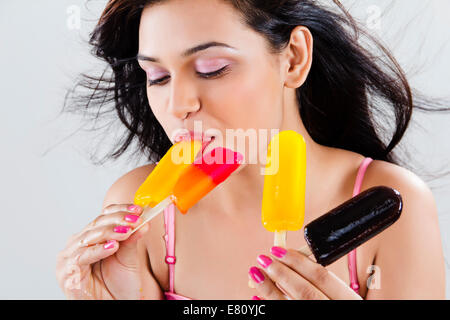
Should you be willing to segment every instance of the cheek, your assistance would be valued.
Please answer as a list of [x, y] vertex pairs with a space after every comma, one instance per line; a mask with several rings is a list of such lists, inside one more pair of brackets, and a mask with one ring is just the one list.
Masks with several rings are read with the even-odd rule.
[[[270, 139], [271, 129], [279, 129], [282, 124], [282, 88], [280, 88], [280, 83], [274, 75], [270, 71], [265, 73], [258, 73], [251, 76], [247, 75], [234, 79], [225, 85], [217, 86], [213, 95], [207, 97], [210, 102], [208, 111], [212, 117], [218, 120], [223, 129], [242, 129], [247, 132], [255, 130], [257, 138], [257, 145], [250, 146], [248, 139], [244, 146], [240, 145], [236, 146], [236, 150], [243, 154], [246, 163], [256, 164], [265, 159], [266, 149], [260, 147], [269, 145]], [[260, 135], [259, 129], [266, 129], [266, 135]]]
[[166, 121], [169, 116], [164, 110], [163, 106], [164, 104], [163, 99], [163, 95], [161, 94], [156, 94], [150, 95], [150, 91], [151, 90], [147, 89], [147, 99], [151, 110], [154, 115], [164, 128], [164, 121]]
[[280, 127], [282, 118], [281, 107], [281, 90], [278, 81], [269, 79], [274, 79], [273, 74], [265, 73], [256, 73], [252, 75], [247, 74], [231, 81], [224, 86], [220, 86], [215, 90], [215, 94], [210, 97], [211, 101], [215, 101], [213, 105], [219, 106], [218, 110], [214, 111], [216, 117], [223, 119], [226, 124], [231, 128], [254, 129], [271, 129]]
[[[162, 102], [158, 101], [158, 97], [152, 97], [152, 99], [148, 98], [148, 102], [150, 106], [150, 108], [153, 114], [163, 128], [166, 133], [170, 139], [172, 133], [170, 127], [171, 129], [171, 122], [172, 120], [169, 114], [168, 114], [161, 108]], [[147, 90], [147, 97], [149, 97], [149, 94]]]

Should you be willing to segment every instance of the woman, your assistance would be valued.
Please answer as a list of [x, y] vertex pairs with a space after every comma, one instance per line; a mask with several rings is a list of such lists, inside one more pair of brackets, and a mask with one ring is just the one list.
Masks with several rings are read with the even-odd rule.
[[[142, 208], [133, 205], [134, 193], [153, 169], [153, 163], [137, 168], [118, 179], [106, 194], [101, 215], [72, 237], [58, 258], [57, 275], [60, 285], [70, 299], [249, 299], [352, 299], [440, 299], [445, 297], [445, 271], [435, 202], [429, 188], [413, 173], [397, 165], [392, 150], [400, 141], [408, 125], [413, 108], [412, 94], [402, 70], [387, 50], [381, 60], [358, 44], [357, 32], [362, 32], [336, 0], [343, 13], [334, 13], [313, 1], [197, 0], [138, 1], [112, 0], [108, 4], [91, 36], [96, 55], [108, 62], [113, 72], [112, 77], [88, 78], [85, 86], [92, 89], [87, 105], [111, 102], [129, 134], [113, 156], [118, 157], [136, 137], [141, 150], [151, 159], [159, 159], [178, 137], [173, 133], [180, 129], [194, 130], [194, 121], [201, 121], [203, 133], [212, 127], [224, 136], [226, 129], [266, 129], [293, 130], [303, 135], [307, 146], [307, 161], [305, 225], [359, 192], [380, 184], [394, 188], [402, 194], [404, 205], [402, 216], [393, 226], [358, 248], [354, 257], [344, 257], [325, 268], [296, 251], [305, 244], [301, 231], [289, 235], [288, 250], [270, 247], [274, 236], [263, 228], [260, 221], [263, 179], [258, 165], [245, 165], [219, 188], [204, 198], [185, 215], [176, 214], [176, 227], [161, 214], [130, 237], [130, 233], [141, 221]], [[386, 107], [393, 114], [380, 121], [373, 115]], [[369, 270], [376, 270], [377, 285], [370, 285]], [[208, 150], [220, 145], [219, 139], [210, 139]], [[383, 125], [393, 125], [392, 137]], [[248, 149], [236, 149], [248, 157]], [[384, 50], [372, 37], [364, 35]]]

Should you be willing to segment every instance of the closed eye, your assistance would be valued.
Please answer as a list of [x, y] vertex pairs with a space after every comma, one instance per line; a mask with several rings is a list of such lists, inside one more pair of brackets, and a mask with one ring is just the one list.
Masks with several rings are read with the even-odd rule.
[[[218, 70], [208, 73], [204, 73], [196, 72], [196, 74], [200, 77], [204, 79], [207, 79], [214, 78], [223, 74], [229, 69], [229, 65], [227, 65], [222, 68]], [[164, 77], [159, 79], [153, 80], [148, 80], [148, 86], [159, 85], [163, 85], [163, 83], [165, 80], [170, 78], [170, 76], [166, 76]]]

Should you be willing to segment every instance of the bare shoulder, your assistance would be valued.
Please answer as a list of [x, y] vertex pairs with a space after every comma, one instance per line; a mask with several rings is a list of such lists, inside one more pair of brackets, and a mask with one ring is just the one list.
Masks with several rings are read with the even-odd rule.
[[403, 209], [399, 220], [389, 229], [380, 236], [380, 240], [386, 241], [390, 241], [414, 231], [420, 230], [419, 233], [428, 232], [439, 233], [438, 218], [436, 203], [432, 192], [425, 182], [414, 173], [397, 165], [382, 161], [373, 161], [368, 168], [363, 183], [362, 190], [381, 185], [393, 188], [400, 192], [403, 203]]
[[[434, 198], [430, 189], [422, 179], [409, 170], [391, 163], [383, 161], [373, 161], [368, 168], [364, 178], [363, 189], [367, 189], [374, 186], [382, 185], [397, 189], [401, 194], [405, 205], [409, 207], [413, 204], [427, 207], [429, 209], [435, 206]], [[427, 210], [430, 215], [434, 214], [433, 210]]]
[[154, 164], [149, 164], [134, 169], [128, 172], [116, 180], [111, 186], [108, 190], [105, 196], [103, 203], [103, 208], [111, 204], [133, 203], [134, 199], [134, 195], [140, 185], [144, 182], [147, 177], [152, 171], [156, 165]]
[[[403, 208], [401, 216], [398, 222], [391, 228], [391, 232], [386, 232], [386, 236], [397, 234], [404, 232], [409, 232], [413, 229], [421, 226], [422, 230], [429, 228], [429, 232], [438, 227], [438, 220], [437, 209], [434, 197], [431, 190], [423, 180], [411, 171], [397, 165], [383, 161], [374, 161], [368, 167], [362, 188], [367, 189], [374, 186], [387, 186], [395, 189], [400, 192], [403, 202]], [[434, 230], [436, 234], [439, 230]]]
[[[407, 233], [420, 227], [425, 230], [439, 234], [437, 209], [434, 197], [431, 190], [424, 181], [413, 172], [398, 165], [384, 161], [374, 160], [368, 167], [365, 174], [361, 188], [361, 192], [370, 188], [377, 186], [385, 186], [393, 188], [400, 192], [403, 202], [403, 209], [400, 219], [391, 227], [376, 238], [381, 241], [390, 241], [399, 236], [403, 233]], [[342, 160], [349, 164], [351, 174], [347, 177], [346, 181], [353, 187], [356, 171], [364, 158], [361, 154], [345, 151], [337, 151]]]
[[403, 202], [403, 209], [399, 220], [375, 238], [377, 242], [376, 246], [375, 263], [385, 271], [384, 279], [385, 287], [381, 290], [370, 290], [368, 298], [373, 299], [440, 299], [445, 297], [445, 268], [439, 224], [437, 208], [432, 192], [425, 182], [409, 170], [396, 165], [381, 161], [375, 161], [369, 166], [363, 187], [365, 189], [378, 185], [384, 185], [394, 188], [400, 192]]

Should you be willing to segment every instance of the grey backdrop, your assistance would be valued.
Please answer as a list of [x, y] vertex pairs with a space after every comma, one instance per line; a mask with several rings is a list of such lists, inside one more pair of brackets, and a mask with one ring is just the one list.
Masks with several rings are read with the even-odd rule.
[[[90, 162], [88, 152], [97, 146], [106, 151], [114, 137], [104, 139], [82, 130], [71, 136], [84, 122], [80, 118], [65, 115], [58, 117], [66, 89], [72, 85], [79, 72], [98, 69], [99, 63], [90, 56], [84, 41], [107, 1], [92, 1], [87, 7], [82, 0], [36, 1], [0, 1], [0, 49], [1, 144], [2, 148], [0, 193], [3, 220], [0, 235], [0, 299], [64, 299], [55, 279], [55, 256], [64, 246], [69, 235], [78, 231], [99, 213], [105, 191], [119, 176], [145, 161], [124, 159], [96, 167]], [[393, 50], [398, 59], [410, 73], [412, 84], [429, 94], [449, 97], [450, 47], [444, 44], [450, 37], [450, 23], [448, 19], [450, 4], [449, 0], [418, 1], [343, 1], [345, 5], [351, 5], [351, 12], [374, 32], [378, 33]], [[446, 168], [450, 155], [449, 136], [449, 115], [427, 116], [416, 114], [414, 124], [407, 135], [405, 143], [413, 146], [416, 162], [432, 170]], [[430, 183], [438, 204], [442, 236], [447, 260], [450, 256], [450, 218], [449, 177]], [[378, 15], [390, 2], [393, 8], [378, 20]], [[450, 282], [447, 278], [447, 292], [450, 287]], [[81, 18], [78, 24], [77, 11]], [[426, 176], [422, 170], [419, 175]]]

